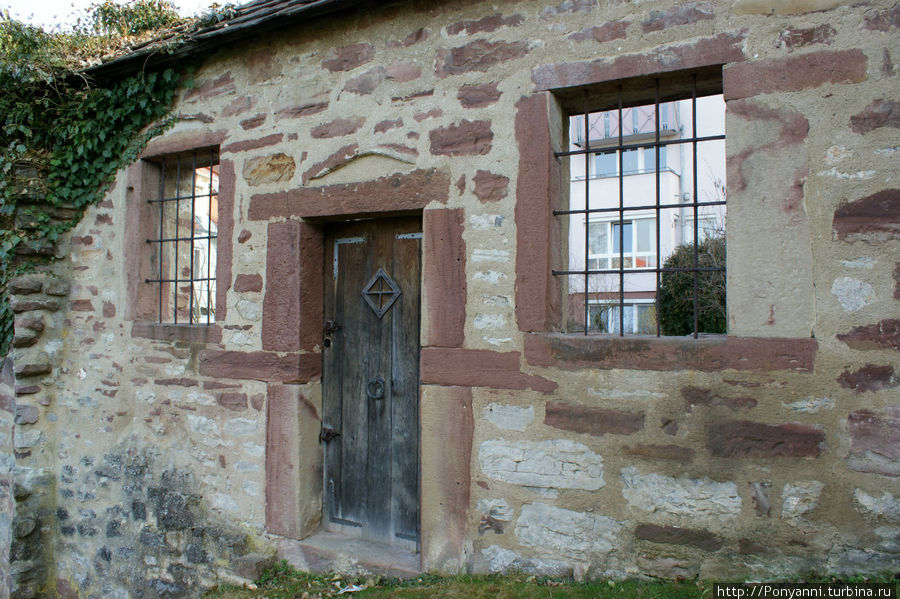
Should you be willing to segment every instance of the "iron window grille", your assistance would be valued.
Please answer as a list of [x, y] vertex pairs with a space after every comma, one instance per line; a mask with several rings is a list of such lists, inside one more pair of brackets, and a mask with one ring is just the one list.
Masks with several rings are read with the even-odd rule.
[[[614, 90], [585, 90], [580, 113], [570, 114], [569, 127], [571, 144], [568, 150], [554, 152], [557, 159], [570, 159], [570, 191], [574, 194], [575, 182], [583, 181], [583, 207], [572, 207], [576, 199], [571, 197], [569, 209], [553, 210], [554, 217], [568, 218], [570, 228], [583, 226], [583, 257], [577, 265], [570, 246], [568, 269], [552, 271], [555, 276], [577, 277], [582, 285], [583, 332], [610, 332], [623, 336], [628, 332], [648, 333], [646, 325], [639, 327], [626, 322], [626, 315], [652, 314], [656, 337], [662, 335], [658, 305], [661, 277], [666, 273], [684, 272], [692, 275], [693, 338], [700, 335], [700, 291], [702, 273], [725, 272], [724, 260], [712, 266], [700, 265], [699, 245], [710, 237], [709, 210], [721, 211], [718, 234], [724, 236], [725, 187], [724, 182], [724, 102], [721, 98], [721, 71], [701, 73], [700, 86], [697, 73], [666, 75], [665, 86], [659, 78], [623, 82]], [[674, 220], [685, 236], [678, 245], [689, 244], [692, 261], [688, 267], [665, 266], [670, 253], [662, 247], [663, 217], [669, 222]], [[710, 148], [721, 154], [721, 178], [714, 177], [714, 193], [705, 199], [700, 197], [698, 154], [701, 148]], [[710, 133], [698, 130], [698, 99], [708, 100], [709, 96], [721, 103], [722, 121], [720, 130]], [[629, 177], [638, 173], [655, 176], [655, 199], [626, 197], [626, 184]], [[683, 174], [690, 175], [689, 191], [672, 200], [661, 196], [661, 177], [664, 172], [677, 176], [680, 188]], [[653, 290], [626, 296], [626, 277], [643, 273], [656, 275]], [[604, 194], [592, 204], [591, 179], [617, 180], [617, 192]], [[635, 224], [653, 222], [656, 234], [647, 236], [655, 247], [638, 247]], [[672, 151], [689, 153], [679, 170], [666, 163], [674, 160]], [[689, 105], [690, 123], [680, 124], [678, 108], [680, 102]], [[646, 298], [648, 293], [652, 296], [653, 309], [635, 302], [634, 297]], [[583, 174], [575, 174], [576, 160], [583, 161]], [[608, 284], [612, 289], [598, 289], [597, 279]], [[618, 318], [618, 323], [608, 322], [611, 314]], [[567, 295], [571, 294], [572, 283], [565, 285]], [[600, 321], [607, 322], [606, 326], [591, 326]], [[617, 163], [610, 166], [611, 154]], [[636, 168], [638, 155], [642, 166]], [[635, 165], [625, 164], [634, 158]], [[673, 220], [671, 211], [678, 211]]]
[[158, 221], [155, 237], [145, 240], [153, 249], [151, 256], [156, 277], [145, 279], [146, 283], [157, 286], [158, 323], [209, 325], [215, 321], [218, 203], [218, 148], [207, 148], [165, 156], [155, 160], [159, 169], [159, 195], [148, 200]]

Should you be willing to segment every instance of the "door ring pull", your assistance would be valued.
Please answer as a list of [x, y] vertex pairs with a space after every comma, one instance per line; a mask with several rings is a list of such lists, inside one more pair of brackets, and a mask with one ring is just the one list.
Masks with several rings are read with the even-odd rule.
[[376, 376], [367, 382], [366, 389], [366, 394], [370, 399], [378, 400], [383, 399], [385, 387], [385, 382], [383, 378], [379, 376]]

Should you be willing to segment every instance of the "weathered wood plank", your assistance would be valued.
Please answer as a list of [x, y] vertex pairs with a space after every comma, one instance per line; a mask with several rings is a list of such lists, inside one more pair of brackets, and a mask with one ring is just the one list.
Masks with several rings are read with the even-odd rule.
[[[404, 237], [396, 240], [394, 244], [394, 256], [396, 280], [402, 291], [401, 302], [392, 318], [392, 420], [391, 435], [392, 509], [394, 534], [409, 540], [418, 540], [419, 516], [419, 452], [418, 401], [419, 383], [418, 368], [420, 315], [421, 247], [421, 238]], [[397, 232], [401, 234], [417, 233], [421, 231], [421, 223], [416, 219], [404, 222]]]
[[[407, 235], [421, 232], [421, 218], [405, 218], [332, 225], [326, 233], [325, 317], [340, 323], [341, 329], [331, 335], [332, 345], [326, 349], [323, 386], [325, 421], [342, 434], [326, 446], [326, 494], [332, 486], [335, 497], [327, 496], [329, 521], [341, 525], [358, 522], [360, 536], [381, 541], [417, 540], [419, 524], [418, 401], [419, 383], [418, 376], [421, 237]], [[399, 298], [381, 318], [365, 301], [361, 292], [381, 268], [402, 290]], [[384, 379], [384, 394], [380, 400], [366, 396], [366, 385], [377, 377]], [[337, 255], [337, 277], [333, 276], [335, 251]]]

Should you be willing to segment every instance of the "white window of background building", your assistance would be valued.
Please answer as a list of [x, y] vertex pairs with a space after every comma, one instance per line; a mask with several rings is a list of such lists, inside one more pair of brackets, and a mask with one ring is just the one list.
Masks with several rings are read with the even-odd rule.
[[656, 218], [638, 218], [627, 221], [609, 221], [601, 222], [591, 221], [588, 234], [589, 239], [588, 269], [618, 268], [621, 260], [625, 269], [656, 267]]
[[[568, 161], [570, 176], [568, 209], [555, 211], [556, 216], [568, 218], [568, 268], [552, 271], [568, 277], [567, 326], [571, 331], [681, 335], [691, 332], [667, 332], [656, 304], [661, 289], [669, 290], [676, 273], [698, 281], [701, 295], [693, 291], [693, 334], [726, 332], [721, 319], [713, 324], [700, 313], [707, 302], [702, 290], [712, 275], [724, 280], [725, 184], [724, 100], [721, 94], [721, 72], [711, 69], [703, 72], [671, 73], [655, 78], [643, 78], [611, 83], [586, 92], [584, 104], [588, 109], [569, 117], [569, 148], [556, 154]], [[682, 248], [702, 253], [701, 260], [684, 261]], [[710, 252], [700, 245], [721, 238], [721, 251]], [[724, 292], [714, 300], [724, 308]], [[715, 254], [715, 264], [700, 263]], [[678, 265], [666, 261], [677, 254]]]

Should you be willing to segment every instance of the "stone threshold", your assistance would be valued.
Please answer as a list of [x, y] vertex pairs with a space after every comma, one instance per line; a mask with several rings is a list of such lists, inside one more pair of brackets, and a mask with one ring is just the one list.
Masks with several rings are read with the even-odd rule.
[[352, 537], [340, 533], [323, 531], [302, 540], [279, 539], [277, 543], [277, 555], [299, 570], [318, 573], [333, 572], [348, 575], [365, 575], [370, 574], [401, 578], [411, 578], [421, 574], [420, 553], [415, 553], [403, 548]]

